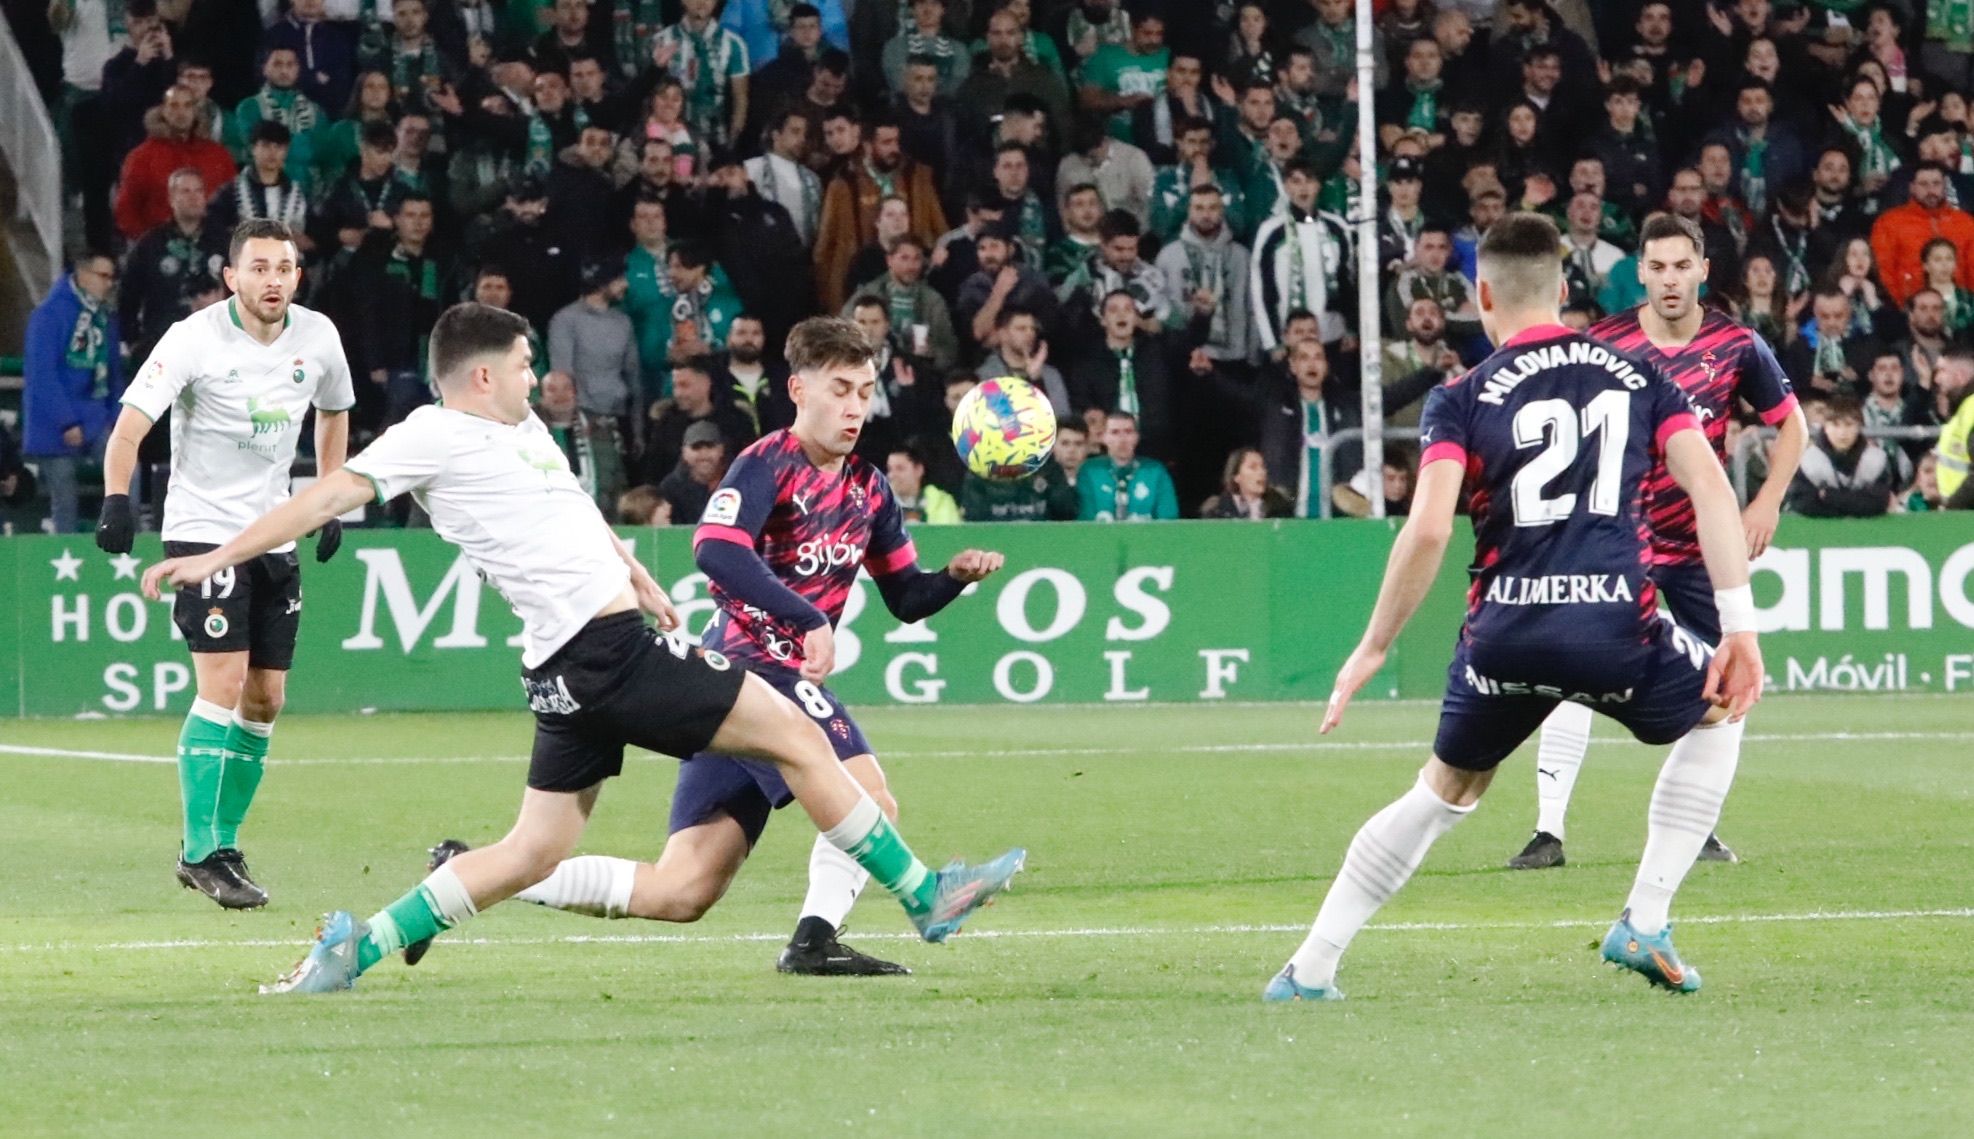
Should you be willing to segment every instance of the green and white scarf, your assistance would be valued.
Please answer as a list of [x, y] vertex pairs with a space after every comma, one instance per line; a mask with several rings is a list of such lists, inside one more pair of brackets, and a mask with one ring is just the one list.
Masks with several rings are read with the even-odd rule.
[[81, 306], [66, 349], [64, 363], [71, 369], [90, 371], [92, 376], [90, 394], [91, 400], [106, 400], [109, 396], [109, 324], [110, 312], [107, 306], [76, 285], [72, 275], [69, 284]]
[[1299, 518], [1319, 518], [1325, 515], [1320, 497], [1320, 477], [1322, 454], [1327, 442], [1327, 411], [1321, 398], [1313, 401], [1302, 400], [1302, 409], [1304, 424], [1304, 447], [1298, 481], [1297, 501]]
[[863, 166], [866, 174], [876, 185], [879, 191], [880, 199], [888, 197], [899, 196], [896, 181], [896, 171], [882, 173], [876, 169], [869, 159], [865, 159]]
[[[1121, 350], [1114, 350], [1118, 366], [1118, 390], [1116, 410], [1136, 416], [1140, 414], [1140, 403], [1135, 368], [1133, 345]], [[1123, 516], [1120, 508], [1119, 519]]]
[[1209, 320], [1208, 345], [1223, 346], [1227, 344], [1227, 259], [1224, 246], [1206, 246], [1182, 237], [1180, 242], [1187, 264], [1183, 282], [1183, 293], [1189, 304], [1192, 293], [1204, 290], [1213, 296], [1215, 305]]
[[1753, 137], [1744, 129], [1740, 135], [1745, 148], [1741, 174], [1743, 196], [1750, 210], [1758, 214], [1765, 213], [1766, 197], [1766, 153], [1769, 144], [1766, 137]]
[[295, 88], [280, 89], [264, 84], [254, 97], [261, 121], [278, 122], [287, 127], [293, 135], [298, 136], [312, 129], [318, 122], [317, 108], [313, 101], [303, 96]]
[[526, 174], [538, 176], [548, 174], [553, 166], [555, 149], [552, 133], [541, 115], [537, 113], [530, 113], [528, 117], [523, 169]]
[[611, 13], [613, 43], [622, 74], [628, 79], [636, 77], [649, 60], [648, 46], [652, 38], [664, 25], [661, 16], [661, 0], [612, 0]]
[[1896, 153], [1884, 138], [1882, 120], [1875, 121], [1871, 126], [1865, 127], [1847, 119], [1842, 122], [1845, 129], [1857, 143], [1860, 151], [1859, 179], [1874, 174], [1889, 175], [1900, 167], [1901, 163]]
[[1443, 83], [1437, 79], [1417, 86], [1408, 80], [1407, 89], [1412, 95], [1412, 103], [1406, 119], [1406, 128], [1411, 129], [1421, 129], [1430, 133], [1438, 131], [1439, 98]]
[[1072, 45], [1079, 43], [1088, 32], [1095, 31], [1098, 47], [1108, 44], [1126, 45], [1130, 42], [1131, 34], [1130, 17], [1120, 3], [1113, 9], [1109, 18], [1100, 26], [1091, 24], [1082, 12], [1080, 6], [1072, 10], [1066, 25], [1066, 41]]
[[[800, 200], [800, 215], [794, 219], [805, 240], [813, 239], [819, 220], [821, 192], [820, 178], [799, 164], [794, 164], [798, 172]], [[765, 152], [762, 156], [762, 174], [760, 189], [763, 196], [779, 203], [779, 176], [774, 154]]]
[[1928, 22], [1925, 35], [1928, 40], [1943, 42], [1950, 51], [1966, 53], [1974, 50], [1974, 0], [1931, 0], [1927, 5]]
[[902, 334], [908, 332], [917, 321], [921, 285], [901, 285], [894, 282], [887, 282], [887, 302], [892, 327]]

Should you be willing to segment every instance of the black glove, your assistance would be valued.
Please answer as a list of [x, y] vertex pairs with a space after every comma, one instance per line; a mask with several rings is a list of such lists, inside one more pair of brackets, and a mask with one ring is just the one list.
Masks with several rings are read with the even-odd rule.
[[136, 524], [128, 494], [105, 495], [96, 534], [96, 543], [101, 550], [115, 554], [127, 554], [132, 548]]
[[333, 517], [318, 530], [315, 559], [319, 563], [327, 563], [341, 547], [343, 535], [341, 519]]

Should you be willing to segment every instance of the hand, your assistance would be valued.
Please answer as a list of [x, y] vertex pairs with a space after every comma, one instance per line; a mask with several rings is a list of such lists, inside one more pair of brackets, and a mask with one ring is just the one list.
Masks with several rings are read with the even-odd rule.
[[126, 555], [132, 548], [135, 529], [135, 520], [128, 494], [108, 494], [104, 498], [96, 534], [96, 543], [103, 552]]
[[1210, 316], [1217, 307], [1217, 302], [1212, 292], [1204, 288], [1195, 291], [1191, 299], [1192, 308], [1199, 316]]
[[1597, 66], [1600, 84], [1608, 86], [1612, 77], [1612, 70], [1609, 60], [1600, 57], [1597, 62]]
[[1034, 350], [1030, 355], [1026, 371], [1031, 380], [1039, 381], [1043, 375], [1048, 355], [1047, 341], [1038, 340]]
[[79, 448], [84, 445], [85, 437], [83, 430], [79, 425], [74, 425], [65, 429], [62, 435], [64, 445], [71, 448]]
[[343, 538], [342, 522], [340, 518], [331, 518], [317, 532], [317, 542], [315, 556], [317, 563], [328, 563], [340, 548]]
[[950, 246], [941, 246], [935, 249], [931, 255], [930, 266], [935, 269], [945, 266], [950, 254]]
[[1211, 79], [1211, 89], [1215, 97], [1223, 103], [1231, 106], [1238, 101], [1237, 94], [1231, 83], [1225, 75], [1216, 73]]
[[17, 491], [19, 483], [19, 475], [9, 474], [0, 478], [0, 500], [11, 499]]
[[427, 101], [432, 107], [449, 116], [456, 117], [463, 115], [463, 106], [455, 89], [449, 84], [445, 84], [427, 94]]
[[373, 368], [369, 374], [370, 379], [372, 383], [381, 386], [387, 382], [388, 378], [388, 373], [386, 369], [378, 368]]
[[1097, 51], [1099, 45], [1096, 32], [1094, 28], [1086, 31], [1073, 45], [1073, 49], [1080, 58], [1087, 59]]
[[1536, 173], [1531, 175], [1525, 180], [1523, 198], [1524, 205], [1539, 207], [1554, 201], [1557, 195], [1556, 183], [1546, 174]]
[[675, 40], [666, 40], [665, 42], [655, 45], [652, 54], [652, 61], [660, 69], [669, 70], [677, 54], [678, 46]]
[[1932, 370], [1926, 359], [1924, 351], [1916, 345], [1910, 350], [1909, 359], [1921, 388], [1931, 388]]
[[1915, 104], [1908, 113], [1907, 126], [1909, 134], [1917, 128], [1918, 124], [1931, 115], [1938, 108], [1938, 103], [1935, 99]]
[[1385, 662], [1386, 652], [1360, 644], [1347, 660], [1337, 676], [1318, 734], [1327, 734], [1340, 724], [1346, 707], [1357, 692], [1381, 670]]
[[639, 608], [654, 618], [659, 629], [666, 632], [675, 631], [681, 623], [676, 610], [665, 591], [649, 574], [641, 570], [633, 575], [632, 584]]
[[1204, 347], [1193, 349], [1188, 359], [1188, 368], [1194, 375], [1203, 376], [1210, 374], [1213, 370], [1213, 362]]
[[1442, 346], [1434, 361], [1434, 368], [1439, 371], [1448, 373], [1457, 372], [1462, 368], [1462, 362], [1458, 354], [1450, 348]]
[[834, 667], [834, 648], [833, 629], [826, 623], [806, 633], [803, 642], [803, 662], [799, 670], [802, 677], [812, 683], [821, 684], [828, 678]]
[[1847, 109], [1841, 105], [1827, 105], [1827, 109], [1834, 119], [1841, 125], [1847, 128], [1852, 127], [1852, 119]]
[[1811, 296], [1808, 291], [1803, 291], [1791, 298], [1786, 304], [1786, 313], [1791, 322], [1796, 321], [1807, 306]]
[[1687, 64], [1686, 73], [1686, 85], [1689, 90], [1703, 85], [1706, 75], [1706, 65], [1704, 60], [1696, 58]]
[[1013, 264], [1003, 266], [996, 276], [994, 284], [994, 290], [1004, 296], [1012, 291], [1019, 282], [1019, 272]]
[[981, 581], [1001, 569], [1005, 563], [1005, 557], [998, 552], [969, 549], [956, 554], [946, 568], [947, 575], [964, 584], [971, 584]]
[[1750, 560], [1758, 558], [1769, 548], [1779, 524], [1779, 506], [1765, 502], [1758, 497], [1745, 508], [1742, 515], [1744, 530], [1748, 545], [1748, 556]]
[[163, 586], [175, 588], [201, 583], [227, 567], [216, 555], [216, 550], [204, 554], [164, 560], [146, 570], [140, 584], [143, 594], [152, 601], [161, 600]]
[[915, 370], [903, 358], [898, 358], [895, 376], [900, 388], [910, 388], [914, 386], [916, 381]]
[[1764, 680], [1764, 668], [1755, 632], [1750, 631], [1725, 635], [1709, 665], [1703, 692], [1703, 699], [1727, 709], [1729, 722], [1740, 720], [1761, 697]]
[[1709, 3], [1704, 7], [1709, 21], [1718, 34], [1724, 37], [1732, 37], [1734, 30], [1733, 22], [1726, 12]]
[[1345, 354], [1351, 354], [1357, 352], [1360, 343], [1353, 334], [1346, 333], [1339, 340], [1339, 350]]

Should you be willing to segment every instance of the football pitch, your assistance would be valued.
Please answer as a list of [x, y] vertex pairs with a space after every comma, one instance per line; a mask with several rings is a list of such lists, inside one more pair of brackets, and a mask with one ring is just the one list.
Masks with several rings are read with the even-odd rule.
[[[861, 717], [891, 776], [907, 837], [930, 864], [1026, 844], [1032, 855], [1017, 888], [946, 947], [917, 944], [895, 903], [871, 890], [851, 915], [848, 941], [912, 966], [909, 979], [785, 978], [771, 966], [797, 915], [813, 831], [797, 808], [780, 812], [727, 898], [697, 926], [609, 922], [505, 904], [446, 939], [414, 970], [388, 961], [343, 996], [271, 999], [254, 992], [296, 960], [323, 910], [373, 912], [422, 876], [424, 849], [443, 836], [489, 842], [513, 819], [530, 731], [525, 714], [285, 717], [243, 845], [274, 901], [264, 912], [228, 914], [173, 882], [177, 791], [168, 721], [10, 722], [0, 727], [0, 1136], [48, 1135], [837, 1135], [1583, 1135], [1595, 1133], [1964, 1135], [1974, 1114], [1974, 746], [1969, 701], [1953, 697], [1774, 697], [1757, 708], [1721, 832], [1746, 862], [1696, 867], [1673, 911], [1681, 950], [1706, 978], [1701, 994], [1674, 998], [1600, 964], [1593, 946], [1625, 897], [1643, 840], [1645, 804], [1663, 750], [1631, 744], [1601, 721], [1570, 820], [1567, 868], [1518, 874], [1500, 869], [1533, 825], [1532, 744], [1509, 761], [1483, 807], [1447, 837], [1344, 961], [1345, 1004], [1262, 1006], [1259, 990], [1301, 938], [1355, 828], [1408, 785], [1433, 732], [1429, 704], [1357, 704], [1339, 736], [1316, 740], [1317, 708], [1256, 705], [872, 710]], [[604, 793], [583, 850], [651, 858], [660, 849], [675, 764], [639, 753]]]

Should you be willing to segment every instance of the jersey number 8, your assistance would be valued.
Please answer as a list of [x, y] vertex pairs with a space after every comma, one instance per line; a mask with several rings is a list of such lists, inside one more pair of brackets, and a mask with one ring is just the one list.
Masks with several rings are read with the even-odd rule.
[[808, 681], [800, 681], [793, 687], [805, 710], [815, 719], [826, 720], [833, 715], [834, 708], [816, 685]]
[[1519, 409], [1512, 422], [1517, 449], [1548, 445], [1516, 472], [1510, 488], [1515, 525], [1522, 527], [1550, 525], [1568, 519], [1576, 510], [1578, 495], [1573, 491], [1546, 498], [1543, 489], [1576, 462], [1582, 440], [1594, 432], [1598, 438], [1597, 470], [1589, 491], [1589, 511], [1611, 517], [1618, 513], [1624, 455], [1630, 424], [1629, 391], [1609, 390], [1596, 395], [1581, 412], [1567, 399], [1536, 400]]

